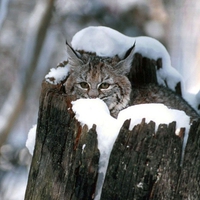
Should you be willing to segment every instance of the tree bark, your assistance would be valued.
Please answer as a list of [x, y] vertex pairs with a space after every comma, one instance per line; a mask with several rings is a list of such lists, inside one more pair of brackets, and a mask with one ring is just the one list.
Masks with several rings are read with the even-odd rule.
[[179, 200], [194, 199], [192, 200], [199, 199], [200, 191], [200, 187], [199, 180], [200, 174], [199, 170], [200, 164], [199, 160], [200, 156], [199, 152], [200, 148], [200, 120], [192, 124], [189, 134], [188, 141], [185, 152], [184, 160], [181, 160], [182, 156], [182, 151], [183, 135], [178, 136], [174, 135], [176, 122], [169, 123], [169, 125], [163, 124], [159, 126], [158, 131], [154, 135], [155, 125], [153, 121], [148, 124], [146, 124], [143, 119], [142, 123], [134, 127], [132, 131], [128, 130], [129, 125], [128, 120], [122, 128], [116, 141], [110, 156], [109, 164], [102, 192], [101, 199], [113, 199], [117, 200], [126, 199], [138, 199], [163, 200], [174, 199]]
[[97, 147], [97, 136], [95, 126], [90, 130], [88, 131], [86, 126], [82, 128], [79, 123], [75, 120], [74, 115], [68, 108], [71, 107], [70, 103], [66, 97], [61, 91], [60, 86], [54, 86], [47, 83], [43, 83], [42, 92], [40, 100], [40, 107], [38, 119], [36, 144], [31, 166], [25, 199], [30, 200], [49, 199], [91, 199], [95, 189], [95, 186], [98, 173], [98, 169], [99, 151]]
[[[168, 125], [162, 123], [155, 134], [155, 123], [151, 121], [148, 125], [143, 118], [142, 123], [135, 126], [130, 132], [128, 119], [122, 127], [111, 152], [107, 171], [102, 191], [101, 200], [125, 200], [133, 199], [140, 200], [149, 199], [153, 200], [172, 199], [180, 200], [191, 199], [197, 199], [200, 195], [199, 173], [200, 163], [200, 121], [192, 123], [189, 135], [182, 167], [181, 165], [182, 149], [184, 130], [182, 130], [180, 136], [175, 136], [175, 129], [176, 123], [173, 122]], [[63, 91], [62, 84], [56, 85], [50, 84], [44, 81], [42, 87], [37, 127], [36, 144], [29, 175], [25, 198], [25, 200], [87, 200], [94, 199], [95, 190], [98, 174], [98, 166], [100, 154], [98, 147], [97, 135], [95, 125], [89, 130], [85, 125], [83, 128], [75, 118], [71, 108], [71, 99]], [[152, 73], [146, 73], [140, 72], [142, 74], [142, 79], [138, 79], [138, 82], [144, 80], [150, 83], [155, 83], [156, 79], [155, 74], [156, 69], [154, 63], [146, 70]], [[132, 79], [136, 82], [137, 76], [132, 75]], [[140, 67], [134, 73], [140, 71]]]

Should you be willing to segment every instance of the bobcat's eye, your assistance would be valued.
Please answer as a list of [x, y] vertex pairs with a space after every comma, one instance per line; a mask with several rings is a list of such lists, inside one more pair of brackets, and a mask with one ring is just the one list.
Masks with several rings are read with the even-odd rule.
[[110, 85], [109, 83], [103, 83], [99, 85], [99, 89], [108, 89]]
[[89, 89], [89, 84], [86, 82], [81, 82], [80, 84], [81, 88], [85, 89]]

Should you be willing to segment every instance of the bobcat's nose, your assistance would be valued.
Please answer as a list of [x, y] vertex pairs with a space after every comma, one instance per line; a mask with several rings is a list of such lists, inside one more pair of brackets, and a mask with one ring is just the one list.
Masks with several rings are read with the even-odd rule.
[[89, 98], [96, 98], [100, 95], [99, 94], [98, 90], [94, 89], [90, 89], [88, 93]]

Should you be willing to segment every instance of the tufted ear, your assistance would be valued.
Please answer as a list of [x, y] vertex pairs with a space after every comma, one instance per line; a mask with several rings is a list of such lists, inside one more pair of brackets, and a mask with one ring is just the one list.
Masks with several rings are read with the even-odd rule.
[[119, 74], [120, 74], [124, 75], [129, 73], [132, 63], [135, 52], [135, 47], [136, 41], [131, 48], [127, 50], [126, 54], [124, 59], [122, 60], [114, 67], [116, 72]]
[[78, 55], [78, 53], [69, 45], [67, 41], [66, 42], [67, 48], [67, 52], [68, 56], [69, 64], [73, 67], [79, 66], [84, 64], [83, 62]]

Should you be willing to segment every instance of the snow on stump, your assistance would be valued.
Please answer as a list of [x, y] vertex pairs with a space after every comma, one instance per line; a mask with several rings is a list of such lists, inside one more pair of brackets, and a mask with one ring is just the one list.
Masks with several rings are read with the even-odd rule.
[[[37, 128], [36, 143], [29, 175], [25, 198], [27, 200], [41, 200], [45, 199], [70, 200], [85, 200], [96, 199], [107, 200], [152, 199], [156, 200], [161, 199], [174, 199], [178, 200], [187, 199], [198, 199], [200, 195], [199, 173], [200, 163], [200, 121], [194, 122], [190, 128], [188, 141], [185, 150], [185, 154], [183, 158], [182, 150], [184, 142], [184, 129], [180, 129], [178, 137], [175, 133], [176, 129], [176, 121], [169, 124], [161, 124], [155, 129], [156, 124], [152, 121], [146, 123], [144, 119], [130, 130], [130, 120], [126, 120], [120, 127], [119, 133], [108, 151], [104, 151], [103, 140], [101, 146], [100, 143], [98, 132], [101, 127], [108, 136], [113, 134], [109, 126], [92, 125], [89, 127], [85, 126], [78, 121], [74, 112], [73, 107], [72, 99], [64, 93], [62, 83], [53, 84], [43, 81], [39, 109]], [[140, 76], [141, 80], [133, 80], [136, 81], [147, 80], [147, 83], [156, 83], [156, 76], [155, 65], [150, 60], [139, 57], [138, 66], [143, 65], [146, 61], [145, 69], [152, 73], [147, 73], [141, 72], [141, 67], [137, 67], [135, 73], [144, 74]], [[118, 122], [113, 118], [108, 118], [114, 123], [117, 127]], [[97, 117], [101, 112], [100, 110], [96, 113]], [[131, 74], [131, 77], [138, 77]], [[110, 139], [105, 140], [105, 144]]]

